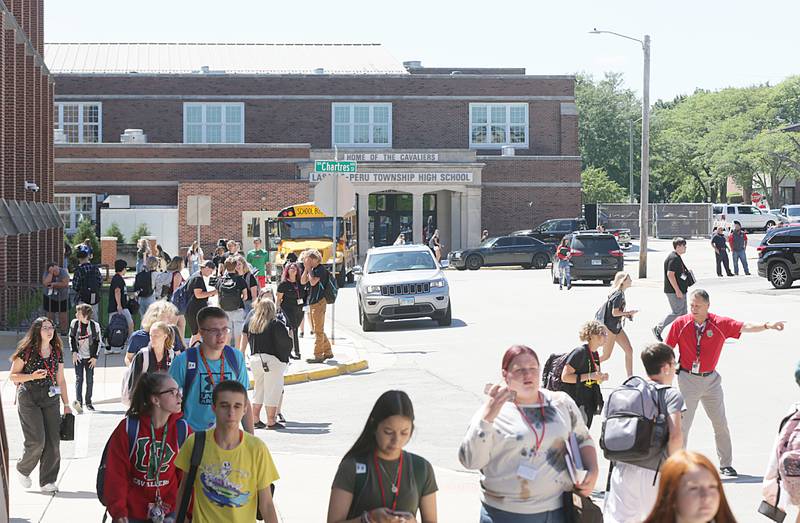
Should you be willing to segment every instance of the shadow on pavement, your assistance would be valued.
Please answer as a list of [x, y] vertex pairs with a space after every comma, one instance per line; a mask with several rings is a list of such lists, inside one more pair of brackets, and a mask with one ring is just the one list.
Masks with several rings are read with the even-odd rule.
[[59, 491], [55, 496], [59, 498], [72, 499], [97, 499], [97, 494], [94, 492], [85, 491], [69, 492], [63, 491]]
[[314, 423], [296, 422], [288, 421], [285, 424], [285, 429], [277, 430], [280, 432], [295, 434], [317, 435], [328, 434], [330, 433], [330, 428], [331, 423], [328, 422]]
[[376, 331], [390, 331], [413, 330], [435, 330], [466, 327], [467, 325], [464, 321], [457, 319], [453, 319], [451, 325], [446, 327], [439, 326], [434, 320], [405, 320], [385, 322], [377, 326]]
[[727, 478], [723, 477], [722, 480], [723, 483], [749, 484], [759, 484], [763, 482], [763, 476], [755, 476], [749, 475], [741, 474], [735, 478]]

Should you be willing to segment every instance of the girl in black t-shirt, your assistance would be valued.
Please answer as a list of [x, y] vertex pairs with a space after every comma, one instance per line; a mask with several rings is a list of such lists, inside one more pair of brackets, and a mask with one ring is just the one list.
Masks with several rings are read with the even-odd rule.
[[298, 329], [302, 322], [304, 313], [303, 308], [305, 301], [306, 294], [304, 288], [299, 281], [300, 273], [296, 263], [288, 263], [284, 268], [280, 284], [277, 289], [277, 304], [280, 309], [284, 311], [292, 331], [293, 337], [293, 353], [290, 357], [293, 359], [300, 359]]
[[596, 318], [603, 322], [608, 331], [600, 360], [605, 361], [610, 358], [615, 344], [619, 344], [625, 353], [625, 365], [628, 378], [633, 374], [633, 347], [627, 335], [623, 329], [623, 320], [626, 318], [633, 322], [634, 315], [639, 311], [633, 310], [625, 311], [625, 292], [632, 284], [631, 276], [624, 272], [618, 272], [614, 279], [611, 292], [603, 308], [603, 318]]
[[601, 373], [600, 364], [601, 359], [597, 350], [602, 346], [606, 338], [606, 328], [599, 321], [593, 320], [583, 324], [579, 333], [579, 339], [585, 343], [571, 352], [563, 369], [561, 378], [563, 385], [562, 390], [571, 396], [579, 408], [588, 427], [591, 427], [593, 416], [602, 409], [603, 402], [600, 384], [608, 379], [608, 373]]

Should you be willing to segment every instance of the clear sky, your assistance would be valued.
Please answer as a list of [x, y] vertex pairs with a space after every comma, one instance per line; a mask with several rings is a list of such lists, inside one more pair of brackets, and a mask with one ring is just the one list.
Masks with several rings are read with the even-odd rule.
[[587, 34], [594, 27], [640, 37], [648, 33], [652, 39], [651, 99], [668, 99], [696, 88], [714, 89], [768, 82], [774, 84], [791, 75], [800, 73], [800, 39], [795, 25], [800, 18], [800, 2], [793, 0], [755, 2], [751, 0], [678, 0], [656, 2], [645, 0], [544, 1], [404, 0], [400, 1], [246, 0], [45, 0], [45, 42], [267, 42], [272, 43], [331, 42], [381, 43], [399, 60], [420, 60], [424, 66], [526, 67], [528, 74], [571, 74], [582, 70], [600, 77], [606, 70], [623, 72], [628, 86], [641, 93], [642, 53], [637, 43], [611, 36]]

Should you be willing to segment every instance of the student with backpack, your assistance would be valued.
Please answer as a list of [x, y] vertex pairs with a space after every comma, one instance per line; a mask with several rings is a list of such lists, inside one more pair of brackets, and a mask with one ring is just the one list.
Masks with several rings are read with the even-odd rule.
[[91, 248], [84, 245], [79, 245], [76, 250], [76, 254], [79, 264], [76, 268], [73, 276], [72, 287], [76, 294], [76, 303], [85, 303], [93, 306], [93, 317], [99, 320], [100, 316], [99, 303], [100, 305], [100, 290], [103, 282], [103, 278], [98, 267], [90, 263]]
[[176, 325], [178, 312], [177, 308], [173, 303], [163, 300], [157, 300], [142, 317], [141, 322], [141, 328], [131, 334], [128, 344], [128, 348], [125, 357], [125, 364], [129, 366], [137, 353], [143, 348], [148, 346], [150, 342], [150, 329], [157, 322], [163, 322], [170, 326], [173, 334], [174, 343], [173, 348], [174, 352], [179, 353], [187, 349], [184, 340]]
[[266, 523], [279, 523], [270, 487], [279, 477], [271, 455], [265, 443], [260, 439], [241, 430], [240, 426], [249, 403], [245, 386], [240, 381], [226, 380], [220, 382], [214, 387], [211, 398], [215, 426], [205, 431], [196, 432], [188, 438], [178, 454], [176, 465], [184, 474], [179, 488], [177, 522], [183, 522], [193, 492], [193, 523], [244, 522], [255, 522], [258, 513]]
[[611, 356], [615, 344], [619, 344], [625, 354], [625, 366], [628, 378], [633, 374], [633, 347], [627, 335], [623, 329], [623, 325], [625, 318], [632, 322], [637, 310], [626, 310], [625, 291], [632, 286], [632, 279], [628, 273], [620, 271], [616, 274], [612, 284], [612, 288], [604, 305], [598, 310], [596, 319], [605, 325], [608, 334], [604, 342], [603, 351], [599, 361], [607, 361]]
[[604, 342], [606, 337], [605, 327], [597, 321], [593, 320], [582, 325], [579, 334], [579, 339], [585, 343], [571, 352], [567, 357], [562, 371], [561, 378], [562, 383], [561, 390], [570, 395], [578, 407], [588, 428], [591, 428], [593, 417], [602, 409], [603, 401], [600, 384], [608, 380], [608, 374], [601, 372], [600, 364], [601, 360], [598, 350]]
[[[260, 285], [259, 287], [259, 282], [251, 270], [247, 260], [241, 255], [239, 255], [234, 258], [236, 261], [236, 272], [245, 281], [247, 292], [244, 303], [245, 316], [253, 309], [253, 303], [258, 296]], [[238, 344], [238, 339], [234, 341]]]
[[[84, 404], [88, 410], [95, 411], [92, 403], [93, 381], [94, 371], [98, 355], [98, 351], [101, 340], [101, 329], [99, 323], [92, 319], [93, 309], [89, 304], [77, 304], [76, 309], [76, 317], [71, 323], [69, 330], [69, 342], [76, 378], [76, 395], [72, 405], [77, 413], [82, 414]], [[84, 374], [86, 381], [86, 392], [84, 397], [83, 390]]]
[[143, 375], [138, 381], [134, 389], [130, 407], [108, 440], [98, 471], [97, 490], [98, 498], [106, 507], [114, 523], [127, 522], [164, 521], [164, 518], [174, 517], [177, 510], [177, 494], [182, 473], [176, 466], [176, 456], [192, 430], [181, 416], [181, 388], [168, 374], [162, 372]]
[[197, 315], [200, 310], [208, 306], [208, 300], [210, 297], [217, 296], [218, 292], [215, 287], [216, 283], [216, 267], [212, 261], [206, 261], [201, 266], [200, 273], [191, 277], [186, 285], [186, 291], [189, 296], [187, 303], [185, 316], [192, 335], [188, 345], [192, 345], [200, 339], [199, 327], [197, 323]]
[[158, 259], [152, 256], [147, 258], [141, 269], [137, 271], [134, 281], [133, 289], [137, 294], [137, 298], [140, 305], [140, 315], [143, 316], [146, 314], [147, 310], [160, 296], [156, 296], [153, 287], [153, 271], [155, 271], [158, 265]]
[[438, 488], [433, 468], [429, 462], [422, 457], [404, 450], [414, 431], [414, 412], [412, 403], [405, 391], [391, 390], [382, 394], [376, 402], [359, 437], [341, 461], [333, 481], [327, 517], [327, 523], [366, 522], [404, 522], [417, 521], [417, 512], [421, 514], [421, 523], [437, 522], [436, 492]]
[[149, 344], [136, 353], [129, 368], [127, 369], [123, 379], [123, 387], [121, 393], [122, 405], [130, 405], [130, 400], [138, 379], [145, 374], [155, 372], [167, 372], [174, 357], [174, 334], [172, 328], [166, 322], [157, 321], [149, 329]]
[[117, 349], [122, 349], [127, 342], [128, 336], [134, 331], [134, 324], [130, 311], [127, 307], [128, 299], [126, 283], [124, 278], [127, 270], [127, 262], [122, 259], [117, 259], [114, 264], [115, 274], [112, 278], [109, 289], [108, 303], [109, 325], [111, 325], [113, 315], [120, 315], [125, 319], [128, 329], [122, 345], [109, 343], [109, 349], [114, 353], [118, 352]]
[[310, 308], [311, 326], [315, 336], [314, 357], [306, 360], [309, 363], [322, 363], [326, 360], [334, 357], [331, 344], [324, 330], [327, 304], [332, 303], [331, 298], [335, 299], [335, 283], [326, 267], [321, 264], [321, 253], [315, 249], [310, 249], [305, 252], [304, 270], [301, 277], [301, 284], [311, 286], [307, 296]]
[[[672, 385], [676, 372], [675, 356], [671, 347], [662, 343], [655, 343], [645, 348], [640, 355], [648, 377], [647, 381], [637, 377], [630, 379], [611, 393], [604, 411], [605, 420], [600, 443], [612, 465], [603, 514], [605, 523], [637, 523], [646, 518], [655, 505], [660, 467], [670, 455], [682, 449], [683, 435], [681, 428], [682, 412], [686, 410], [681, 392]], [[631, 449], [622, 449], [621, 443], [631, 436], [629, 430], [634, 425], [638, 433], [646, 434], [648, 429], [652, 430], [650, 438], [641, 438], [644, 444], [635, 458]], [[646, 420], [625, 426], [627, 422], [634, 419], [635, 414], [641, 414]]]
[[226, 259], [224, 263], [225, 273], [218, 279], [217, 288], [219, 299], [219, 307], [227, 313], [230, 320], [232, 335], [228, 343], [232, 346], [238, 346], [245, 315], [244, 301], [247, 299], [248, 291], [246, 281], [237, 273], [237, 257], [233, 256]]
[[[783, 512], [787, 506], [800, 507], [800, 477], [797, 472], [800, 468], [800, 404], [795, 403], [790, 407], [789, 412], [781, 421], [778, 427], [778, 433], [770, 453], [767, 467], [762, 484], [762, 507], [758, 511], [766, 516], [766, 512], [779, 513]], [[800, 386], [800, 363], [794, 370], [795, 381]], [[800, 523], [800, 511], [795, 521]]]
[[[225, 311], [217, 307], [205, 307], [198, 312], [197, 317], [201, 339], [200, 344], [191, 347], [176, 357], [170, 366], [169, 373], [183, 389], [184, 393], [183, 409], [185, 418], [194, 430], [205, 430], [212, 426], [216, 420], [212, 407], [212, 393], [216, 384], [226, 380], [237, 380], [245, 387], [249, 387], [249, 379], [243, 354], [236, 349], [227, 345], [231, 333], [228, 317]], [[253, 434], [253, 420], [251, 403], [247, 401], [243, 422], [246, 431]]]

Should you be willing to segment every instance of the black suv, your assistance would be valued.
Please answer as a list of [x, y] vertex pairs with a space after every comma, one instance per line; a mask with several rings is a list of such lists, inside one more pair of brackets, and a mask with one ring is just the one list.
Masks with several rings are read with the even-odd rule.
[[769, 229], [758, 247], [758, 272], [759, 276], [767, 278], [774, 287], [782, 289], [791, 287], [794, 280], [800, 278], [800, 226], [794, 225]]
[[[624, 266], [624, 254], [614, 236], [608, 233], [589, 232], [577, 231], [566, 236], [571, 252], [571, 281], [582, 280], [602, 280], [605, 285], [609, 285], [618, 271], [622, 271]], [[553, 283], [558, 283], [559, 279], [558, 259], [554, 255], [552, 267], [552, 273]]]
[[512, 236], [528, 236], [539, 240], [545, 243], [559, 243], [564, 236], [575, 231], [587, 229], [586, 221], [581, 218], [574, 218], [572, 219], [553, 219], [547, 220], [534, 229], [517, 231], [511, 233]]

